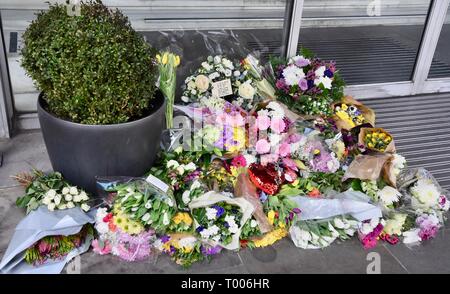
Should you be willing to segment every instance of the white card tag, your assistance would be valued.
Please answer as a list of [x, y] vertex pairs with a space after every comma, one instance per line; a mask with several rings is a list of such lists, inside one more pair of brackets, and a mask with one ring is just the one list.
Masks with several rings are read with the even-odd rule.
[[230, 79], [226, 79], [224, 80], [223, 80], [212, 83], [212, 96], [215, 97], [224, 97], [233, 94], [232, 88], [231, 85], [231, 81]]
[[152, 175], [149, 175], [146, 179], [147, 182], [154, 185], [155, 186], [161, 190], [165, 193], [168, 191], [169, 187], [168, 185], [159, 179]]

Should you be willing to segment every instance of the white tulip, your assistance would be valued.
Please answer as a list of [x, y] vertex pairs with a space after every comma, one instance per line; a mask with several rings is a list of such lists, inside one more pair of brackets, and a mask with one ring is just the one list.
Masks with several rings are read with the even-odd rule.
[[71, 187], [70, 188], [69, 193], [73, 195], [77, 195], [78, 194], [78, 190], [77, 187], [73, 186]]
[[61, 200], [62, 196], [58, 194], [54, 197], [54, 199], [55, 205], [58, 206], [61, 202]]
[[57, 194], [55, 190], [53, 189], [51, 189], [47, 191], [45, 195], [51, 200], [55, 199], [54, 198]]
[[55, 203], [49, 203], [47, 206], [48, 210], [50, 211], [54, 211], [55, 207], [56, 207]]
[[84, 203], [80, 206], [82, 207], [80, 208], [86, 212], [90, 210], [90, 206], [85, 203]]

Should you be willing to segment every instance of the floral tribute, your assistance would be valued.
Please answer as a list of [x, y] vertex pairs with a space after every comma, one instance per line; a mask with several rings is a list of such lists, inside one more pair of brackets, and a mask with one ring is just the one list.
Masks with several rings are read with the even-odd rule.
[[[191, 136], [183, 139], [183, 145], [174, 143], [160, 153], [147, 178], [134, 178], [106, 187], [108, 205], [98, 208], [95, 228], [97, 235], [92, 245], [97, 254], [112, 254], [128, 261], [141, 260], [157, 254], [167, 254], [177, 263], [185, 267], [210, 258], [224, 250], [250, 249], [269, 246], [288, 236], [301, 249], [323, 248], [338, 240], [359, 239], [363, 248], [374, 248], [379, 242], [416, 244], [432, 239], [443, 226], [449, 206], [448, 192], [442, 189], [427, 170], [408, 168], [404, 157], [396, 153], [393, 136], [386, 130], [377, 127], [373, 110], [343, 93], [343, 83], [335, 63], [320, 60], [304, 49], [301, 55], [284, 60], [272, 60], [264, 65], [251, 54], [240, 61], [233, 61], [225, 56], [209, 56], [194, 73], [185, 80], [181, 99], [185, 104], [181, 108], [193, 123], [188, 130]], [[75, 193], [69, 185], [61, 184], [49, 189], [29, 191], [27, 201], [19, 201], [22, 206], [33, 200], [46, 205], [53, 203], [56, 195], [77, 195], [83, 199], [82, 191]], [[357, 214], [351, 205], [355, 201], [371, 214]]]

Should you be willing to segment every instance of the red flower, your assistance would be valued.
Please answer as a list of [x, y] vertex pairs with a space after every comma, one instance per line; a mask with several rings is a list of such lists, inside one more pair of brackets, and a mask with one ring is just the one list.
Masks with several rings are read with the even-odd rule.
[[232, 160], [231, 165], [235, 167], [245, 167], [247, 164], [245, 157], [242, 155], [241, 155], [234, 157]]
[[313, 198], [317, 198], [320, 197], [321, 194], [319, 189], [315, 187], [314, 186], [313, 190], [308, 193], [308, 196]]

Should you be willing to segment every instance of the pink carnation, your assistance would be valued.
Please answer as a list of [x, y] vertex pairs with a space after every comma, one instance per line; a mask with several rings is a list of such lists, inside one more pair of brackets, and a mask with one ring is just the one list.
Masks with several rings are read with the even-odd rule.
[[105, 255], [111, 253], [112, 249], [112, 247], [109, 241], [105, 241], [104, 246], [105, 247], [101, 248], [97, 239], [96, 239], [92, 241], [92, 245], [93, 249], [94, 252], [100, 255]]
[[287, 143], [286, 142], [282, 143], [278, 148], [277, 153], [278, 154], [282, 157], [285, 157], [289, 155], [290, 153], [290, 145]]
[[257, 153], [260, 154], [264, 154], [269, 152], [270, 150], [270, 146], [269, 142], [265, 139], [260, 139], [255, 145]]
[[272, 120], [270, 126], [271, 130], [278, 134], [282, 133], [285, 130], [286, 126], [286, 125], [283, 119], [275, 118], [273, 119]]
[[259, 130], [264, 130], [268, 129], [268, 128], [271, 124], [270, 118], [268, 116], [262, 115], [260, 116], [258, 116], [256, 120], [256, 124]]

